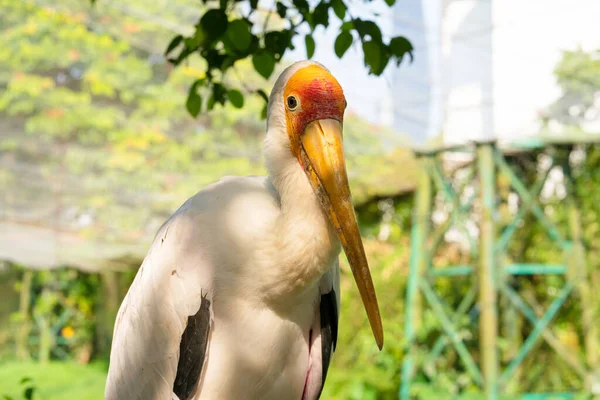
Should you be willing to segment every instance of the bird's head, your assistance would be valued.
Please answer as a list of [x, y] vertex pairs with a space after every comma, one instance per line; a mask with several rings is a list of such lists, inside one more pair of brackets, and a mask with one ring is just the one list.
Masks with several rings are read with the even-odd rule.
[[381, 350], [383, 343], [383, 331], [379, 309], [351, 198], [344, 157], [342, 128], [346, 101], [340, 84], [327, 69], [318, 63], [303, 61], [294, 64], [286, 69], [278, 79], [270, 96], [267, 121], [269, 132], [278, 131], [270, 140], [279, 142], [271, 156], [299, 163], [307, 176], [309, 181], [330, 221], [336, 230], [349, 262], [363, 302], [377, 343]]

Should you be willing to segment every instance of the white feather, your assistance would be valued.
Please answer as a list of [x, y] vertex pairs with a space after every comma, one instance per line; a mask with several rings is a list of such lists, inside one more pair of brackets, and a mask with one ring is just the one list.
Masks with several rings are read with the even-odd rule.
[[175, 398], [172, 391], [177, 369], [180, 342], [188, 317], [198, 312], [202, 296], [207, 294], [212, 306], [212, 325], [208, 350], [196, 399], [301, 399], [309, 362], [308, 335], [316, 314], [315, 307], [324, 288], [339, 287], [339, 273], [336, 261], [341, 248], [336, 234], [323, 211], [303, 170], [289, 149], [281, 94], [286, 81], [295, 71], [311, 63], [296, 63], [284, 72], [275, 85], [270, 101], [265, 151], [270, 177], [227, 177], [201, 191], [187, 201], [159, 230], [118, 313], [115, 329], [105, 396], [106, 400], [159, 400]]

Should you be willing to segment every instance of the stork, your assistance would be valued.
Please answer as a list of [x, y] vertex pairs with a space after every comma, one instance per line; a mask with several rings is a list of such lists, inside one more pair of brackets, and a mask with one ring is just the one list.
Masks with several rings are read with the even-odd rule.
[[383, 331], [378, 305], [352, 203], [343, 153], [342, 130], [346, 101], [340, 84], [323, 65], [303, 60], [287, 67], [277, 80], [269, 97], [265, 154], [268, 177], [226, 177], [200, 191], [184, 203], [160, 228], [120, 307], [115, 323], [105, 395], [105, 400], [230, 400], [250, 399], [273, 400], [312, 400], [320, 397], [333, 351], [336, 346], [340, 296], [338, 254], [344, 249], [359, 290], [378, 348], [383, 347]]

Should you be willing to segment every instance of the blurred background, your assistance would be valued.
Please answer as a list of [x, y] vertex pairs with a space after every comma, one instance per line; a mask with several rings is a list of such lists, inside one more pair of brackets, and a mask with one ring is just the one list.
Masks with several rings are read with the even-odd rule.
[[[324, 392], [324, 399], [398, 399], [402, 382], [409, 380], [411, 397], [427, 399], [480, 396], [484, 387], [452, 346], [441, 346], [433, 362], [429, 355], [450, 323], [476, 364], [481, 365], [479, 303], [470, 301], [461, 315], [447, 319], [430, 298], [407, 297], [409, 270], [419, 271], [419, 255], [427, 254], [427, 267], [468, 266], [463, 275], [451, 273], [431, 285], [449, 309], [457, 309], [470, 294], [469, 282], [477, 280], [480, 203], [461, 208], [459, 186], [476, 197], [483, 182], [460, 171], [484, 159], [469, 143], [495, 140], [510, 172], [491, 176], [496, 188], [493, 215], [497, 237], [508, 237], [496, 262], [503, 265], [556, 266], [557, 270], [531, 269], [507, 280], [510, 288], [528, 303], [523, 309], [498, 296], [498, 366], [513, 369], [502, 390], [511, 399], [524, 392], [557, 393], [560, 399], [600, 393], [600, 298], [593, 292], [600, 284], [600, 148], [594, 145], [600, 130], [600, 2], [593, 0], [399, 0], [391, 7], [378, 2], [349, 4], [354, 15], [372, 17], [386, 36], [403, 35], [412, 42], [414, 60], [389, 65], [381, 76], [367, 75], [361, 49], [353, 47], [339, 60], [333, 50], [340, 24], [316, 28], [314, 59], [326, 65], [343, 85], [349, 105], [344, 127], [346, 154], [353, 196], [382, 309], [387, 341], [382, 353], [374, 345], [351, 274], [343, 260], [340, 338]], [[224, 175], [262, 174], [263, 100], [248, 95], [241, 110], [229, 104], [193, 119], [185, 108], [190, 84], [205, 75], [200, 59], [172, 67], [163, 52], [175, 34], [189, 35], [205, 8], [197, 0], [99, 0], [95, 6], [80, 0], [0, 0], [0, 394], [12, 398], [97, 400], [102, 399], [115, 314], [158, 228], [187, 198]], [[307, 57], [302, 38], [297, 38], [296, 48], [287, 52], [270, 80], [262, 79], [249, 61], [239, 62], [228, 80], [243, 87], [245, 94], [261, 88], [268, 93], [278, 73], [290, 63]], [[419, 244], [421, 216], [438, 237]], [[552, 332], [529, 322], [552, 318]], [[530, 348], [516, 366], [511, 365], [523, 344]], [[543, 314], [558, 299], [564, 300], [552, 315]], [[451, 188], [450, 205], [444, 204], [444, 185]], [[562, 299], [562, 287], [573, 286], [571, 297]], [[533, 332], [545, 340], [527, 341]], [[445, 344], [459, 340], [447, 333]], [[426, 183], [440, 178], [441, 187]], [[283, 24], [275, 14], [271, 24]], [[561, 234], [570, 245], [560, 245]], [[571, 265], [574, 258], [585, 267]]]

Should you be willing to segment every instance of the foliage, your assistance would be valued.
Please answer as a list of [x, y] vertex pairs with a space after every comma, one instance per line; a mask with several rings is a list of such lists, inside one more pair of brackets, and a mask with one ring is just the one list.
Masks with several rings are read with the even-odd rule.
[[[331, 18], [339, 21], [341, 27], [334, 46], [335, 54], [341, 59], [353, 42], [360, 42], [366, 66], [370, 74], [381, 75], [390, 61], [394, 61], [398, 67], [406, 53], [412, 58], [412, 46], [406, 38], [399, 36], [386, 40], [376, 22], [352, 16], [349, 5], [343, 0], [324, 0], [310, 3], [306, 0], [279, 0], [266, 6], [259, 4], [258, 0], [224, 0], [214, 1], [204, 0], [205, 11], [194, 27], [194, 32], [188, 35], [180, 34], [173, 38], [166, 50], [170, 62], [177, 66], [194, 54], [201, 56], [205, 76], [196, 80], [192, 85], [188, 96], [187, 109], [195, 117], [203, 107], [203, 99], [197, 90], [202, 88], [207, 96], [204, 108], [209, 111], [217, 104], [229, 102], [239, 108], [243, 106], [243, 94], [236, 88], [226, 84], [226, 77], [240, 61], [251, 59], [254, 70], [267, 80], [272, 76], [277, 63], [282, 62], [286, 51], [294, 48], [294, 38], [304, 34], [304, 42], [308, 59], [312, 58], [315, 52], [316, 45], [313, 35], [318, 26], [329, 27]], [[265, 91], [257, 90], [257, 94], [266, 100]], [[394, 4], [394, 0], [385, 0], [390, 7]]]
[[[546, 124], [560, 124], [563, 131], [573, 135], [600, 135], [600, 104], [598, 100], [600, 96], [600, 50], [588, 53], [577, 50], [565, 52], [555, 71], [562, 93], [559, 99], [550, 107], [546, 116]], [[588, 262], [591, 266], [592, 277], [594, 286], [600, 283], [599, 259], [600, 253], [600, 246], [597, 239], [600, 234], [600, 213], [598, 209], [597, 200], [600, 195], [600, 187], [595, 183], [600, 182], [600, 148], [596, 146], [588, 146], [579, 148], [578, 156], [570, 159], [575, 179], [573, 191], [578, 202], [579, 214], [582, 219], [582, 233], [584, 242], [588, 255]]]
[[[20, 380], [20, 383], [22, 387], [22, 398], [25, 400], [32, 400], [36, 391], [36, 389], [30, 377], [25, 377]], [[15, 398], [9, 395], [3, 395], [3, 399], [6, 400], [15, 400]]]
[[405, 280], [409, 248], [407, 240], [405, 236], [401, 241], [390, 244], [373, 240], [364, 241], [369, 260], [381, 310], [383, 317], [384, 334], [386, 342], [381, 353], [376, 347], [361, 301], [346, 260], [342, 259], [340, 324], [337, 350], [334, 355], [322, 397], [328, 399], [366, 400], [371, 399], [397, 399], [397, 394], [403, 348], [403, 323], [404, 303], [400, 300], [404, 297]]
[[[193, 61], [174, 70], [138, 47], [137, 42], [159, 43], [165, 32], [155, 26], [137, 25], [127, 16], [98, 3], [99, 16], [91, 13], [78, 1], [70, 0], [48, 3], [53, 8], [6, 0], [0, 0], [0, 27], [6, 46], [0, 47], [0, 121], [7, 126], [0, 142], [0, 182], [10, 188], [11, 195], [1, 199], [7, 218], [22, 220], [24, 207], [36, 216], [34, 223], [53, 224], [60, 236], [65, 231], [76, 235], [78, 245], [61, 247], [61, 260], [67, 264], [80, 263], [99, 268], [106, 259], [118, 260], [128, 253], [140, 258], [148, 247], [140, 244], [151, 239], [159, 226], [182, 202], [204, 186], [226, 175], [264, 174], [261, 153], [264, 125], [257, 117], [264, 101], [254, 97], [246, 99], [242, 110], [228, 105], [196, 120], [189, 117], [185, 109], [188, 81], [206, 75]], [[346, 147], [352, 190], [357, 204], [382, 194], [395, 194], [411, 189], [416, 167], [409, 152], [398, 148], [401, 142], [388, 132], [349, 115], [345, 124]], [[244, 93], [267, 88], [264, 79], [254, 72], [251, 63], [243, 60], [235, 64], [246, 86]], [[138, 0], [128, 3], [130, 7], [145, 7], [147, 3]], [[120, 25], [123, 32], [137, 31], [133, 38], [115, 31]], [[236, 85], [241, 83], [241, 77], [231, 76], [228, 81]], [[178, 20], [170, 7], [164, 18]], [[177, 6], [189, 7], [187, 0], [178, 0]], [[229, 96], [239, 103], [242, 98], [235, 94]], [[65, 238], [72, 244], [73, 236]]]
[[[569, 269], [566, 277], [537, 275], [509, 277], [501, 276], [539, 316], [547, 310], [566, 283], [576, 283], [575, 289], [551, 323], [555, 347], [561, 347], [566, 354], [592, 372], [597, 366], [592, 359], [600, 357], [597, 345], [589, 346], [599, 339], [598, 322], [600, 303], [592, 290], [600, 284], [600, 254], [598, 244], [600, 213], [597, 203], [600, 196], [600, 150], [594, 144], [549, 148], [544, 151], [517, 152], [506, 156], [511, 168], [529, 189], [548, 171], [550, 155], [558, 165], [562, 164], [575, 177], [572, 188], [559, 170], [550, 170], [551, 178], [543, 188], [539, 201], [540, 207], [562, 237], [574, 239], [573, 233], [580, 230], [586, 256], [583, 260], [574, 253], [577, 243], [569, 250], [562, 249], [550, 236], [544, 224], [530, 213], [518, 224], [506, 251], [497, 256], [498, 265], [520, 263], [565, 264]], [[545, 116], [544, 134], [557, 131], [567, 139], [570, 134], [582, 138], [600, 134], [598, 126], [598, 97], [600, 93], [600, 71], [597, 52], [587, 54], [580, 51], [566, 52], [556, 69], [556, 76], [563, 93], [554, 104], [550, 105]], [[575, 373], [571, 365], [558, 356], [554, 348], [540, 339], [504, 390], [510, 397], [526, 391], [537, 392], [590, 391], [590, 384]], [[478, 396], [473, 380], [465, 373], [465, 369], [455, 351], [444, 351], [435, 363], [427, 363], [428, 372], [434, 375], [433, 381], [420, 370], [412, 393], [420, 398], [438, 398], [440, 393]], [[514, 358], [519, 347], [533, 331], [533, 326], [499, 294], [499, 347], [500, 367], [504, 369]], [[497, 216], [497, 231], [500, 236], [525, 205], [521, 200], [511, 207], [509, 199], [515, 194], [506, 177], [499, 175], [496, 183], [498, 188], [496, 203], [500, 212]], [[476, 304], [464, 321], [456, 320], [459, 332], [475, 360], [479, 358], [477, 332], [479, 306]], [[439, 322], [426, 312], [422, 316], [418, 342], [423, 345], [415, 356], [421, 363], [441, 330]], [[449, 306], [447, 311], [454, 310], [464, 294], [446, 280], [436, 279], [436, 289]], [[470, 263], [446, 257], [436, 259], [436, 265]], [[583, 263], [583, 283], [579, 282], [576, 269], [571, 266]], [[575, 203], [575, 208], [570, 210], [568, 194]], [[460, 180], [455, 173], [452, 184], [457, 185]], [[570, 228], [570, 219], [576, 221]], [[578, 398], [588, 398], [584, 393]]]
[[[158, 226], [191, 194], [224, 175], [264, 174], [260, 156], [265, 125], [257, 116], [263, 106], [263, 99], [229, 93], [231, 103], [245, 102], [241, 111], [230, 103], [196, 119], [189, 118], [184, 107], [188, 98], [188, 82], [204, 76], [201, 63], [192, 61], [173, 70], [139, 45], [140, 40], [159, 47], [164, 31], [150, 24], [141, 24], [99, 2], [96, 15], [76, 0], [31, 3], [1, 0], [0, 28], [5, 45], [0, 50], [0, 124], [5, 128], [0, 145], [0, 182], [11, 195], [0, 198], [4, 218], [52, 227], [55, 236], [67, 239], [55, 248], [64, 264], [92, 268], [137, 266]], [[63, 269], [32, 271], [31, 300], [24, 312], [13, 314], [9, 342], [3, 348], [3, 360], [14, 356], [17, 339], [26, 327], [26, 354], [37, 360], [49, 360], [46, 380], [29, 363], [0, 366], [0, 381], [13, 383], [29, 369], [43, 398], [100, 398], [103, 386], [93, 366], [95, 379], [89, 379], [89, 394], [66, 379], [87, 381], [89, 373], [69, 362], [103, 359], [107, 355], [100, 347], [109, 337], [115, 310], [105, 310], [107, 303], [120, 303], [132, 271], [119, 278], [116, 301], [109, 300], [104, 273]], [[350, 115], [345, 120], [345, 146], [354, 200], [369, 212], [359, 217], [366, 237], [378, 236], [383, 210], [373, 198], [399, 196], [412, 188], [417, 169], [410, 153], [398, 147], [404, 142], [389, 132]], [[333, 386], [343, 391], [349, 381], [371, 393], [383, 390], [392, 393], [398, 370], [387, 370], [401, 350], [389, 344], [384, 354], [374, 353], [369, 331], [353, 320], [348, 328], [339, 330], [359, 361], [376, 361], [373, 372], [382, 379], [378, 383], [365, 374], [358, 378], [331, 370]], [[269, 86], [248, 60], [235, 63], [244, 81], [243, 95]], [[388, 285], [385, 274], [391, 274], [390, 259], [382, 256], [380, 286], [397, 295], [402, 274], [394, 272], [395, 280]], [[397, 227], [394, 219], [388, 237], [396, 239], [405, 234], [408, 205], [396, 202], [404, 227]], [[158, 3], [131, 1], [128, 7], [158, 10]], [[352, 331], [358, 325], [366, 336], [361, 345], [354, 345]], [[363, 309], [349, 296], [345, 316]], [[401, 337], [400, 324], [389, 324], [389, 336]], [[241, 85], [242, 79], [234, 74], [226, 77], [231, 86]], [[391, 303], [382, 306], [397, 314], [401, 304]], [[179, 17], [172, 11], [163, 13], [166, 20], [178, 21]], [[344, 286], [354, 288], [346, 268]], [[190, 7], [190, 1], [178, 0], [176, 6]], [[19, 270], [20, 278], [15, 288], [21, 290], [23, 270]], [[339, 360], [339, 369], [354, 360]], [[14, 387], [8, 386], [9, 395], [17, 396]], [[389, 257], [391, 246], [382, 246]], [[2, 305], [8, 294], [2, 292]], [[353, 373], [360, 372], [352, 362]], [[57, 365], [56, 359], [69, 360]]]
[[41, 365], [34, 362], [9, 362], [0, 364], [0, 380], [2, 384], [0, 390], [0, 398], [4, 395], [9, 396], [15, 400], [27, 398], [22, 396], [23, 387], [20, 383], [21, 377], [25, 375], [30, 377], [35, 384], [34, 400], [61, 400], [66, 399], [89, 400], [101, 400], [103, 396], [106, 376], [105, 366], [100, 364], [82, 365], [70, 362], [52, 362], [46, 365]]
[[580, 126], [600, 118], [597, 97], [600, 86], [600, 50], [589, 53], [579, 50], [565, 52], [561, 60], [555, 69], [555, 74], [563, 93], [556, 102], [549, 107], [546, 118], [569, 126]]
[[[95, 316], [98, 310], [100, 282], [97, 275], [83, 273], [73, 269], [60, 269], [62, 270], [40, 271], [35, 273], [25, 289], [31, 292], [31, 303], [24, 309], [12, 314], [12, 325], [15, 337], [26, 333], [25, 342], [27, 346], [26, 353], [40, 361], [46, 362], [52, 358], [64, 359], [71, 357], [82, 363], [86, 363], [91, 359], [93, 351], [93, 342], [95, 331]], [[24, 283], [23, 278], [15, 284], [15, 289], [20, 292]], [[27, 331], [18, 330], [24, 323], [28, 326]], [[21, 277], [26, 273], [21, 269]]]

